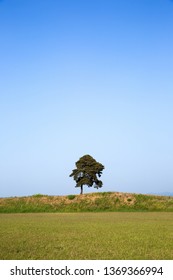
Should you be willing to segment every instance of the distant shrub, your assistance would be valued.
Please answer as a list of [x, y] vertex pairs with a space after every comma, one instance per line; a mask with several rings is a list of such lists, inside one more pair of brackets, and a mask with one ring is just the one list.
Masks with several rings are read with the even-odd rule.
[[128, 198], [127, 201], [130, 202], [133, 200], [130, 198]]
[[115, 203], [119, 203], [120, 201], [120, 200], [117, 196], [114, 201]]
[[112, 192], [100, 192], [101, 195], [104, 196], [110, 195]]
[[70, 200], [72, 200], [77, 196], [75, 195], [69, 195], [66, 197]]
[[38, 197], [39, 198], [44, 196], [46, 195], [40, 194], [39, 193], [37, 194], [32, 195], [32, 197]]

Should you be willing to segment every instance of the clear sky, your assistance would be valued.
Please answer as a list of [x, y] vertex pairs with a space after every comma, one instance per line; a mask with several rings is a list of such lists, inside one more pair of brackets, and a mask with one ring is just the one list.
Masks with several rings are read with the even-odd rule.
[[[38, 193], [53, 195], [63, 195], [77, 193], [81, 190], [75, 188], [75, 182], [68, 176], [75, 167], [75, 163], [82, 155], [89, 154], [106, 167], [102, 176], [103, 186], [102, 191], [136, 192], [141, 193], [173, 191], [173, 1], [168, 0], [0, 0], [0, 197], [30, 195]], [[84, 192], [98, 191], [85, 187]]]

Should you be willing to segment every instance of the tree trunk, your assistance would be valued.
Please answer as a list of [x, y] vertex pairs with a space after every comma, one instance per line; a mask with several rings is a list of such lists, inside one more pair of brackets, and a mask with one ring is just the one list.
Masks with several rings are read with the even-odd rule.
[[83, 193], [83, 185], [81, 185], [81, 190], [80, 195], [84, 194]]

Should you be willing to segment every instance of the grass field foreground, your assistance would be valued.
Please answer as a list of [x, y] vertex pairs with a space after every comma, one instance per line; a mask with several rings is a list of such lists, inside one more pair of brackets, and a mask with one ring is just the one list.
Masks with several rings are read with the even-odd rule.
[[81, 259], [85, 260], [120, 259], [149, 259], [153, 260], [166, 259], [173, 259], [173, 213], [156, 212], [126, 213], [56, 213], [14, 214], [0, 214], [0, 260], [19, 259], [47, 260], [56, 259], [77, 260]]

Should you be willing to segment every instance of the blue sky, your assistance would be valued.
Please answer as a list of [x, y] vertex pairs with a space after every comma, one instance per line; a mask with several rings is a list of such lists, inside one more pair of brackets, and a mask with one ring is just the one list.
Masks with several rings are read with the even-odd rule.
[[[65, 0], [61, 1], [49, 0], [0, 0], [0, 143], [0, 197], [30, 195], [38, 193], [54, 195], [64, 195], [80, 192], [75, 187], [75, 182], [68, 176], [75, 167], [75, 163], [82, 155], [89, 154], [104, 165], [105, 169], [102, 176], [103, 186], [102, 191], [136, 192], [141, 193], [173, 191], [173, 130], [172, 126], [173, 114], [173, 1], [167, 0]], [[85, 187], [84, 192], [98, 191]]]

